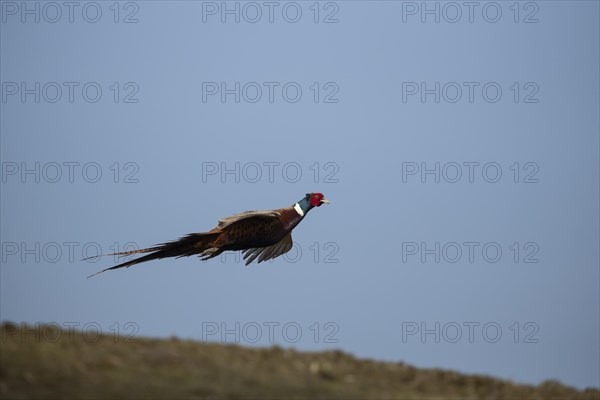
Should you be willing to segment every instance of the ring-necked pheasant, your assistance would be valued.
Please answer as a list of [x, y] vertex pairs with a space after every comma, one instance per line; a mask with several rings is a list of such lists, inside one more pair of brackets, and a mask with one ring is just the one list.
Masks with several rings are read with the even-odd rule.
[[292, 248], [292, 241], [291, 232], [301, 221], [311, 209], [329, 203], [321, 193], [308, 193], [299, 201], [290, 207], [267, 211], [248, 211], [221, 219], [216, 227], [208, 232], [189, 234], [175, 241], [164, 243], [150, 248], [107, 254], [112, 255], [124, 256], [141, 253], [150, 253], [142, 257], [107, 268], [89, 276], [90, 277], [106, 271], [130, 266], [151, 260], [172, 257], [180, 257], [198, 255], [204, 260], [216, 257], [226, 250], [238, 251], [242, 249], [247, 266], [258, 257], [258, 263], [281, 256]]

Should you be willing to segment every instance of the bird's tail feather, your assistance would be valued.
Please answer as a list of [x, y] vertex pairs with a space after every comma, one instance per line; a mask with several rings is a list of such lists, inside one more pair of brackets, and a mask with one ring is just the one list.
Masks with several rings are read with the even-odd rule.
[[82, 259], [81, 261], [84, 261], [101, 257], [106, 256], [117, 256], [122, 257], [135, 254], [153, 252], [161, 249], [161, 246], [157, 246], [155, 247], [147, 248], [128, 251], [119, 252], [103, 254], [99, 254]]
[[[151, 253], [144, 256], [102, 270], [87, 277], [89, 278], [109, 270], [127, 267], [151, 260], [172, 257], [181, 257], [190, 256], [196, 254], [202, 254], [207, 250], [214, 250], [210, 245], [213, 240], [217, 238], [220, 232], [195, 233], [189, 234], [177, 240], [159, 245], [154, 247], [130, 251], [119, 252], [105, 255], [114, 255], [123, 256], [142, 253]], [[100, 256], [93, 256], [88, 258], [94, 258]]]

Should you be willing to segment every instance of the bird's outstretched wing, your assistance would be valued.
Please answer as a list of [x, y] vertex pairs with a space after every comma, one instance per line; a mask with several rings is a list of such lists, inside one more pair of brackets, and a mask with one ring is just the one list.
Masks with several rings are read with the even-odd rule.
[[243, 251], [244, 256], [244, 260], [248, 259], [247, 260], [245, 265], [248, 265], [258, 257], [258, 263], [271, 259], [278, 257], [288, 252], [292, 247], [293, 243], [291, 233], [287, 235], [280, 241], [271, 246], [258, 248], [250, 248]]
[[277, 218], [282, 214], [278, 211], [271, 210], [267, 211], [247, 211], [231, 216], [220, 219], [218, 222], [217, 229], [223, 229], [238, 221], [246, 219], [255, 217], [262, 218]]

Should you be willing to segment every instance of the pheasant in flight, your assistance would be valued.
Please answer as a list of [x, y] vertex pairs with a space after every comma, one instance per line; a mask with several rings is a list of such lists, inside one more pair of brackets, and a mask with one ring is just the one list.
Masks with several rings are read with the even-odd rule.
[[308, 193], [299, 201], [290, 207], [266, 211], [248, 211], [221, 219], [216, 227], [208, 232], [196, 233], [189, 234], [175, 241], [164, 243], [150, 248], [107, 254], [112, 255], [124, 256], [141, 253], [150, 253], [144, 256], [107, 268], [89, 276], [88, 278], [106, 271], [127, 267], [147, 261], [172, 257], [179, 257], [199, 255], [203, 261], [217, 256], [226, 251], [237, 251], [242, 250], [247, 265], [258, 258], [258, 263], [281, 256], [289, 251], [292, 247], [292, 241], [291, 232], [302, 220], [311, 209], [330, 202], [320, 193]]

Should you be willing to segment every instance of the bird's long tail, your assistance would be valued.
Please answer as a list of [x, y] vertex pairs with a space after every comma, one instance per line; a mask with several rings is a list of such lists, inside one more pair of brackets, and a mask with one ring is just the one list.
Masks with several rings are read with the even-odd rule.
[[192, 233], [174, 241], [161, 244], [154, 247], [136, 250], [105, 254], [86, 258], [85, 260], [102, 256], [116, 255], [121, 256], [125, 256], [134, 254], [151, 253], [144, 256], [102, 270], [87, 277], [89, 278], [109, 270], [128, 267], [133, 265], [152, 260], [173, 257], [184, 257], [198, 254], [207, 259], [220, 254], [219, 250], [211, 247], [212, 242], [217, 238], [220, 232], [207, 232], [205, 233]]

